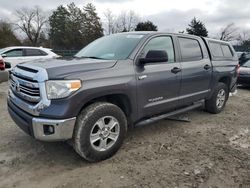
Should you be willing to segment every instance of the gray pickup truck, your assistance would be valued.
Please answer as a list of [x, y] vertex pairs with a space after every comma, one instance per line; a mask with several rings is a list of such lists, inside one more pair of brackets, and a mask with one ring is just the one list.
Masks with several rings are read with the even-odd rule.
[[78, 154], [87, 160], [92, 162], [107, 159], [116, 153], [121, 146], [126, 134], [128, 127], [133, 127], [155, 122], [164, 118], [203, 106], [209, 113], [218, 113], [223, 110], [228, 99], [229, 92], [235, 90], [238, 70], [238, 57], [230, 44], [222, 41], [188, 35], [151, 32], [133, 32], [112, 35], [103, 37], [93, 42], [84, 48], [69, 60], [57, 59], [23, 63], [18, 65], [12, 70], [8, 98], [8, 111], [12, 118], [20, 128], [36, 139], [44, 141], [64, 141], [69, 140]]

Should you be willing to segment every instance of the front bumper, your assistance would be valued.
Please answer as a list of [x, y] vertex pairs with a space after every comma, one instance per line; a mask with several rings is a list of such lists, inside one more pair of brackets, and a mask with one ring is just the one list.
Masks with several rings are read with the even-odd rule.
[[25, 132], [33, 137], [38, 140], [45, 141], [62, 141], [67, 140], [72, 138], [76, 119], [75, 117], [67, 119], [50, 119], [35, 117], [25, 112], [18, 107], [14, 104], [8, 99], [8, 110], [10, 115], [16, 124]]
[[250, 75], [239, 75], [237, 82], [239, 84], [246, 85], [250, 85]]

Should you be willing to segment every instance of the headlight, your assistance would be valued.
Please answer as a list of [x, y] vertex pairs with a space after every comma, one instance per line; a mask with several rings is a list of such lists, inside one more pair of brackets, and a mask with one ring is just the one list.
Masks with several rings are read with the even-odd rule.
[[68, 97], [72, 92], [76, 91], [81, 88], [81, 81], [79, 80], [54, 80], [52, 81], [47, 81], [46, 83], [46, 87], [47, 95], [48, 99], [58, 99]]

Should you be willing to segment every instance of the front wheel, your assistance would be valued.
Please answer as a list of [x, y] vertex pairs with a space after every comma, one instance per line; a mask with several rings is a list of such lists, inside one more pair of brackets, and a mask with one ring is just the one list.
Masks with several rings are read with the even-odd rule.
[[74, 133], [73, 144], [75, 149], [77, 153], [85, 159], [91, 162], [101, 161], [110, 157], [114, 155], [118, 150], [121, 146], [125, 136], [127, 129], [127, 122], [126, 117], [121, 109], [117, 106], [113, 104], [104, 102], [99, 102], [93, 104], [89, 106], [81, 112], [77, 119], [76, 126]]
[[208, 112], [216, 114], [221, 112], [224, 108], [228, 99], [229, 93], [228, 87], [223, 83], [219, 82], [216, 87], [212, 96], [210, 99], [206, 100], [205, 107]]

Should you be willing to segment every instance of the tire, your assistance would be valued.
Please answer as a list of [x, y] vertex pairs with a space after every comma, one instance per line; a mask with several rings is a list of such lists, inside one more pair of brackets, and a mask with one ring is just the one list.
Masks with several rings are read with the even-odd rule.
[[95, 162], [107, 159], [114, 155], [118, 151], [122, 144], [126, 134], [127, 130], [127, 120], [125, 115], [121, 109], [117, 106], [113, 104], [105, 102], [98, 102], [93, 104], [92, 104], [81, 111], [77, 118], [76, 125], [74, 132], [73, 139], [73, 146], [75, 150], [79, 155], [85, 159], [90, 162]]
[[[229, 95], [229, 91], [227, 86], [223, 83], [219, 82], [216, 87], [210, 99], [206, 100], [205, 105], [206, 112], [207, 111], [211, 113], [216, 114], [217, 114], [221, 112], [224, 108], [228, 99]], [[221, 95], [220, 102], [221, 102], [220, 104], [218, 100]], [[224, 92], [224, 96], [223, 94]]]

